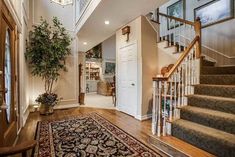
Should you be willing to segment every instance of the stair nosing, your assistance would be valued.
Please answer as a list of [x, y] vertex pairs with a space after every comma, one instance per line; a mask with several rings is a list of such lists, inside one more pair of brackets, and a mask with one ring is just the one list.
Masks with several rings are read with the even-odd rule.
[[235, 98], [224, 97], [220, 96], [215, 96], [207, 95], [197, 94], [194, 94], [190, 95], [186, 95], [186, 97], [190, 97], [205, 98], [217, 100], [228, 101], [232, 101], [233, 102], [234, 101], [235, 103]]
[[[214, 66], [214, 68], [225, 68], [230, 67], [228, 68], [233, 67], [235, 68], [235, 65], [231, 65], [227, 66]], [[206, 67], [213, 68], [212, 66], [203, 66], [201, 67], [205, 67], [208, 68]]]
[[221, 76], [219, 77], [224, 76], [235, 76], [235, 74], [201, 74], [201, 76], [209, 76], [207, 77], [214, 76]]
[[[208, 115], [213, 116], [220, 118], [229, 118], [230, 120], [234, 120], [235, 122], [235, 114], [224, 112], [210, 109], [192, 106], [188, 106], [190, 105], [184, 107], [181, 109], [185, 110], [190, 111], [188, 112], [193, 111], [195, 113], [200, 113]], [[231, 119], [230, 116], [233, 116]], [[208, 112], [203, 112], [206, 111]]]
[[235, 88], [235, 85], [225, 85], [211, 84], [197, 84], [192, 86], [202, 86], [215, 87], [220, 87], [231, 88]]
[[[220, 136], [212, 134], [211, 133], [213, 132], [217, 134], [222, 135], [222, 137], [226, 137], [227, 138], [223, 138], [225, 140], [230, 144], [233, 144], [235, 147], [235, 135], [221, 130], [206, 126], [205, 126], [201, 124], [197, 123], [182, 119], [178, 119], [180, 120], [175, 121], [177, 126], [178, 125], [181, 126], [181, 127], [190, 129], [191, 130], [196, 130], [194, 131], [199, 132], [208, 136], [210, 136], [216, 139], [222, 139]], [[192, 123], [189, 125], [187, 124], [187, 127], [184, 126], [186, 125], [182, 125], [178, 123], [177, 122], [177, 121], [181, 121], [183, 123]], [[192, 126], [196, 126], [197, 127], [192, 127]], [[232, 140], [227, 140], [230, 139]]]

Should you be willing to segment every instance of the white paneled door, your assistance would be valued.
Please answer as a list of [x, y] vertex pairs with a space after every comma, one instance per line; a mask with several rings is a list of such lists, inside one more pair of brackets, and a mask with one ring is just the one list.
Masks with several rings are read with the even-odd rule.
[[136, 116], [137, 110], [137, 45], [136, 43], [123, 47], [121, 47], [118, 52], [118, 67], [117, 71], [118, 87], [118, 95], [117, 93], [118, 98], [117, 102], [118, 102], [117, 106], [119, 110], [133, 116]]

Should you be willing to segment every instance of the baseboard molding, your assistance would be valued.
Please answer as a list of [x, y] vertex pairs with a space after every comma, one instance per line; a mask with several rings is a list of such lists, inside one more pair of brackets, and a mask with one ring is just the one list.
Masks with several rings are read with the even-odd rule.
[[87, 108], [85, 107], [90, 108], [104, 109], [107, 109], [116, 110], [116, 107], [102, 107], [89, 105], [80, 105], [79, 107]]
[[54, 106], [54, 109], [57, 110], [62, 109], [75, 108], [80, 106], [78, 103], [76, 104], [70, 104], [58, 105]]
[[30, 112], [29, 105], [28, 105], [27, 109], [24, 111], [23, 116], [22, 123], [22, 127], [21, 128], [25, 126], [27, 120]]
[[135, 118], [141, 121], [151, 119], [152, 118], [152, 114], [147, 114], [142, 116], [140, 115], [135, 116]]

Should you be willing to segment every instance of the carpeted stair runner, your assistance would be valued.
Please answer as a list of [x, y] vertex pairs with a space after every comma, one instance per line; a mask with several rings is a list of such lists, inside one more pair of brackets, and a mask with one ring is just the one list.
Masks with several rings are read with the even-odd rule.
[[202, 61], [202, 65], [205, 66], [213, 66], [217, 63], [215, 62], [214, 62], [203, 59]]
[[204, 75], [222, 75], [235, 74], [235, 66], [230, 66], [220, 67], [206, 66], [202, 66], [201, 69], [201, 74]]
[[221, 111], [223, 112], [235, 114], [235, 99], [231, 98], [220, 97], [212, 96], [202, 95], [198, 95], [194, 94], [196, 95], [188, 95], [188, 105], [189, 103], [191, 107], [192, 106], [199, 107], [209, 109]]
[[183, 108], [182, 107], [180, 114], [181, 118], [187, 120], [200, 124], [207, 126], [224, 131], [228, 132], [229, 133], [235, 134], [235, 114], [232, 114], [214, 110], [196, 107], [191, 106], [187, 106]]
[[203, 84], [210, 84], [225, 85], [230, 85], [235, 84], [235, 74], [231, 75], [231, 74], [229, 75], [201, 75], [200, 78], [200, 83]]
[[222, 131], [192, 122], [185, 120], [181, 119], [176, 121], [175, 121], [172, 126], [172, 135], [189, 143], [214, 154], [221, 157], [234, 157], [235, 155], [235, 138], [234, 134], [227, 133]]
[[215, 96], [226, 97], [231, 98], [235, 98], [235, 85], [216, 85], [202, 84], [198, 84], [200, 85], [195, 85], [194, 92], [196, 94], [204, 95]]
[[207, 151], [217, 156], [224, 157], [235, 157], [235, 66], [223, 67], [215, 67], [215, 63], [204, 59], [203, 58], [202, 63], [200, 80], [200, 84], [194, 86], [194, 95], [188, 95], [188, 106], [181, 108], [180, 115], [181, 119], [177, 120], [172, 123], [172, 135], [187, 142]]

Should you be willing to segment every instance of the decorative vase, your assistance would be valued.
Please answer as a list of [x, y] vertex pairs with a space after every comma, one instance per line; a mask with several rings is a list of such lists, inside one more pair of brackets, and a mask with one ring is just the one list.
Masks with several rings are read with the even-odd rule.
[[45, 104], [41, 104], [40, 107], [39, 111], [41, 115], [48, 115], [53, 114], [54, 110], [53, 112], [53, 106], [51, 105]]

